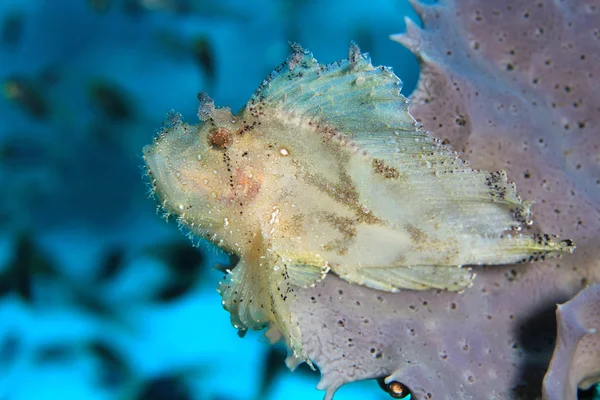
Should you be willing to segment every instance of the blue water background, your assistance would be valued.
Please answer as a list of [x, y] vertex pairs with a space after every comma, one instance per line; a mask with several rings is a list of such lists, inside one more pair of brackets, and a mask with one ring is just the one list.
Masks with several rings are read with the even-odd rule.
[[[141, 148], [151, 140], [169, 110], [177, 110], [190, 122], [196, 122], [197, 92], [207, 91], [219, 106], [229, 106], [236, 112], [270, 71], [288, 57], [290, 39], [310, 49], [320, 62], [329, 63], [346, 57], [351, 39], [371, 54], [374, 65], [390, 65], [405, 84], [403, 92], [409, 94], [418, 79], [418, 65], [412, 54], [387, 36], [404, 31], [404, 15], [419, 20], [405, 0], [254, 1], [112, 0], [104, 10], [101, 0], [2, 0], [0, 7], [0, 84], [0, 271], [5, 282], [12, 282], [10, 269], [20, 260], [19, 243], [29, 243], [24, 254], [34, 253], [53, 266], [54, 273], [40, 273], [38, 263], [20, 277], [28, 282], [28, 296], [16, 290], [3, 291], [0, 300], [0, 399], [14, 400], [71, 399], [141, 399], [142, 389], [155, 379], [176, 376], [143, 399], [180, 398], [173, 394], [173, 381], [189, 389], [191, 399], [322, 399], [323, 393], [315, 390], [319, 374], [279, 371], [266, 393], [258, 394], [266, 373], [264, 365], [269, 346], [258, 332], [239, 339], [215, 289], [221, 274], [210, 269], [216, 261], [226, 262], [226, 257], [215, 248], [199, 244], [207, 264], [191, 289], [173, 301], [157, 301], [152, 297], [170, 277], [165, 261], [153, 255], [152, 249], [184, 239], [173, 222], [167, 224], [157, 214], [142, 177]], [[372, 381], [343, 387], [335, 399], [388, 399]], [[111, 279], [98, 284], [97, 277], [108, 252], [122, 253], [122, 269]], [[91, 343], [106, 343], [118, 357], [109, 365]], [[194, 42], [207, 47], [208, 60], [194, 57]], [[110, 112], [113, 102], [123, 102], [125, 111]], [[111, 96], [100, 95], [98, 87], [108, 89]]]

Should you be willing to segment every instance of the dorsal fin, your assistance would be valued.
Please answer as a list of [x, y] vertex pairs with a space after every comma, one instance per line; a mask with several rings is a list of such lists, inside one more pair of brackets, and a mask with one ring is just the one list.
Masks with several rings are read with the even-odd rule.
[[[361, 53], [357, 45], [352, 42], [347, 58], [328, 65], [320, 65], [310, 53], [296, 44], [292, 44], [293, 54], [267, 77], [256, 91], [243, 111], [244, 117], [262, 119], [263, 133], [268, 134], [269, 121], [299, 125], [303, 121], [310, 121], [311, 128], [302, 131], [324, 136], [328, 139], [337, 134], [345, 137], [341, 144], [355, 146], [355, 151], [373, 158], [381, 167], [397, 171], [413, 183], [416, 194], [438, 191], [433, 198], [451, 196], [451, 201], [467, 198], [485, 198], [489, 201], [505, 204], [514, 211], [514, 224], [503, 224], [501, 230], [532, 223], [529, 218], [530, 203], [521, 201], [513, 184], [508, 181], [504, 172], [493, 173], [472, 170], [467, 162], [459, 158], [457, 153], [427, 132], [421, 129], [409, 112], [409, 102], [400, 92], [402, 83], [389, 67], [374, 67], [366, 53]], [[301, 131], [292, 129], [295, 135]], [[435, 185], [443, 186], [436, 190]]]

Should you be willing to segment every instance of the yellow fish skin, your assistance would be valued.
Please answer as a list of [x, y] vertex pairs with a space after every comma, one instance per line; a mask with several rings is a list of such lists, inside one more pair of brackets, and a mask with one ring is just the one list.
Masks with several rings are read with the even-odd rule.
[[521, 229], [530, 223], [530, 202], [521, 199], [503, 171], [493, 173], [472, 169], [454, 151], [420, 128], [408, 111], [408, 101], [400, 94], [401, 82], [388, 67], [374, 67], [367, 56], [352, 43], [347, 59], [326, 66], [318, 64], [310, 53], [293, 44], [293, 54], [264, 81], [244, 107], [235, 117], [228, 108], [216, 108], [208, 95], [200, 94], [199, 125], [189, 125], [173, 114], [152, 145], [144, 147], [144, 157], [151, 186], [165, 212], [176, 216], [182, 226], [239, 257], [239, 264], [224, 277], [218, 289], [234, 326], [240, 330], [269, 328], [268, 336], [274, 340], [284, 338], [291, 352], [288, 366], [304, 361], [313, 366], [303, 349], [301, 329], [289, 310], [297, 288], [314, 286], [331, 271], [350, 282], [385, 291], [440, 289], [460, 292], [470, 286], [476, 274], [466, 265], [503, 264], [532, 261], [574, 251], [574, 243], [545, 234], [522, 235]]

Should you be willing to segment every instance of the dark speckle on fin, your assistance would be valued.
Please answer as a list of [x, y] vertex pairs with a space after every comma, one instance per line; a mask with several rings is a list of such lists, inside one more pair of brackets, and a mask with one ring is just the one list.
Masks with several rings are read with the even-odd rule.
[[200, 103], [198, 109], [198, 116], [200, 120], [204, 122], [214, 118], [215, 110], [215, 104], [213, 99], [208, 96], [208, 94], [201, 92], [197, 96]]
[[362, 58], [362, 54], [361, 54], [359, 46], [353, 41], [351, 41], [349, 49], [348, 60], [350, 65], [349, 68], [351, 70], [355, 67]]
[[290, 72], [291, 71], [300, 63], [306, 53], [307, 54], [309, 53], [297, 43], [293, 42], [289, 42], [288, 44], [289, 44], [293, 52], [289, 57], [287, 61], [289, 68]]

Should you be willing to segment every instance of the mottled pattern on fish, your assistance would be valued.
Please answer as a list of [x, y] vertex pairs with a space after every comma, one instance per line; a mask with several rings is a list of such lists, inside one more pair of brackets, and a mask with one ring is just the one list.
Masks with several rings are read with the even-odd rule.
[[301, 329], [289, 310], [297, 289], [316, 285], [330, 270], [347, 281], [384, 291], [439, 289], [457, 291], [467, 288], [475, 277], [471, 269], [462, 265], [501, 264], [535, 260], [574, 250], [571, 240], [559, 241], [549, 234], [524, 235], [518, 232], [530, 222], [530, 202], [522, 201], [503, 171], [493, 173], [471, 169], [454, 151], [418, 127], [408, 111], [408, 102], [399, 92], [401, 82], [388, 67], [373, 67], [368, 57], [352, 45], [347, 59], [326, 66], [318, 64], [312, 55], [294, 44], [294, 53], [261, 84], [245, 107], [234, 117], [229, 109], [216, 109], [208, 95], [200, 94], [199, 125], [187, 125], [174, 114], [152, 145], [143, 149], [149, 175], [163, 208], [193, 233], [207, 239], [240, 257], [240, 263], [218, 284], [224, 307], [230, 312], [233, 325], [240, 330], [268, 328], [271, 339], [283, 337], [297, 359], [310, 362], [302, 347]]

